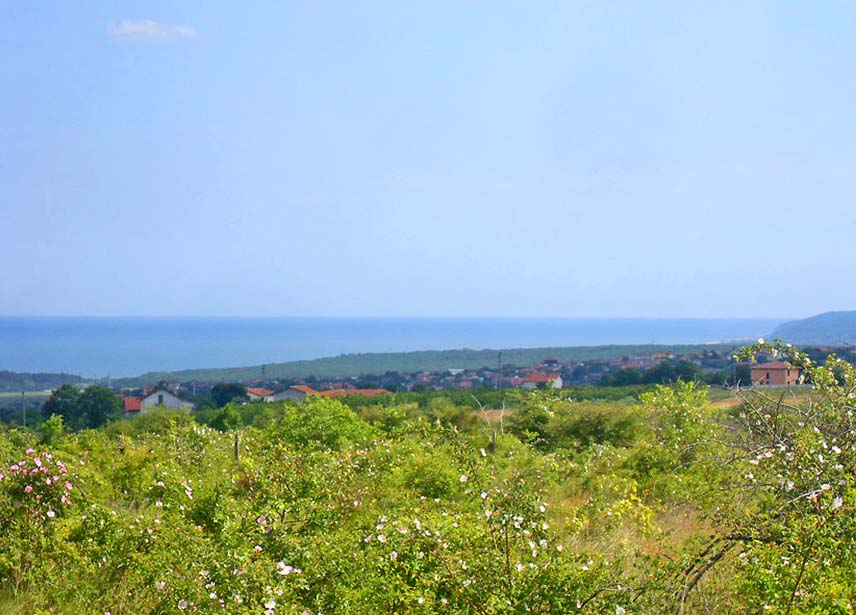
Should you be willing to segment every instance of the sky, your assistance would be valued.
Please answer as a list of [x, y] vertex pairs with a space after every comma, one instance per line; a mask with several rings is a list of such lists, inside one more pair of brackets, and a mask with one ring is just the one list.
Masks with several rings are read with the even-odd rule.
[[856, 2], [766, 2], [452, 1], [384, 2], [32, 1], [0, 0], [0, 315], [695, 317], [806, 316], [827, 310], [856, 308], [851, 245], [856, 227]]

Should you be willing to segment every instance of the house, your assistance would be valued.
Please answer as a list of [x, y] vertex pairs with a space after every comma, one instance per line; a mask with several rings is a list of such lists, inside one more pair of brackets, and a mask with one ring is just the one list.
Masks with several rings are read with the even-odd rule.
[[129, 396], [127, 397], [123, 397], [123, 409], [125, 413], [135, 413], [140, 412], [141, 408], [141, 397]]
[[159, 408], [168, 408], [185, 411], [189, 411], [193, 409], [194, 405], [181, 399], [166, 389], [162, 388], [157, 388], [146, 394], [140, 401], [140, 406], [139, 411], [141, 413]]
[[248, 398], [253, 401], [266, 401], [268, 397], [272, 396], [276, 393], [272, 390], [262, 388], [252, 387], [247, 387], [245, 388]]
[[521, 388], [531, 390], [535, 389], [542, 385], [547, 388], [560, 389], [564, 385], [561, 377], [559, 374], [551, 373], [532, 372], [522, 379]]
[[285, 401], [289, 400], [294, 401], [302, 401], [309, 395], [317, 395], [319, 392], [306, 385], [296, 385], [272, 394], [266, 397], [266, 401]]
[[774, 362], [762, 363], [751, 366], [751, 380], [753, 385], [758, 386], [791, 386], [799, 384], [800, 369], [780, 361], [772, 361]]

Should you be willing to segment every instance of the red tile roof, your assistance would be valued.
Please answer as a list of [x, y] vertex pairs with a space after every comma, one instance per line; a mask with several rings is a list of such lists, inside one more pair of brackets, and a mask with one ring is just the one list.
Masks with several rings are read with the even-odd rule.
[[560, 376], [557, 374], [532, 373], [527, 376], [524, 379], [525, 382], [541, 383], [547, 383], [551, 382], [555, 380]]
[[785, 369], [792, 369], [792, 366], [780, 361], [771, 362], [753, 365], [752, 364], [751, 369], [764, 369], [768, 370]]
[[261, 397], [269, 396], [274, 394], [274, 391], [262, 388], [246, 387], [247, 393]]
[[334, 389], [320, 392], [316, 394], [326, 397], [340, 397], [353, 395], [372, 396], [393, 394], [389, 391], [384, 389]]
[[296, 385], [289, 388], [305, 393], [307, 395], [317, 395], [320, 393], [307, 385]]
[[127, 412], [139, 412], [141, 409], [141, 399], [138, 397], [123, 397], [124, 410]]

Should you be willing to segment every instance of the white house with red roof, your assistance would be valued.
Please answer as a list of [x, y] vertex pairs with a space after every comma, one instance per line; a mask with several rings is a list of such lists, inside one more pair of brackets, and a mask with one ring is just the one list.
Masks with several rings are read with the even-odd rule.
[[185, 411], [190, 411], [194, 408], [194, 404], [183, 400], [168, 390], [163, 388], [157, 388], [146, 394], [140, 401], [140, 407], [139, 412], [143, 413], [152, 410], [162, 408], [167, 408]]
[[248, 396], [250, 400], [257, 401], [267, 401], [269, 397], [273, 396], [275, 393], [275, 391], [263, 388], [253, 387], [246, 387], [245, 389]]

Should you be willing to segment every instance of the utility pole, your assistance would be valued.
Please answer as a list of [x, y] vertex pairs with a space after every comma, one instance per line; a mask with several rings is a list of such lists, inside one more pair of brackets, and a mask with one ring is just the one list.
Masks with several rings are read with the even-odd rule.
[[23, 419], [23, 426], [26, 427], [27, 425], [27, 414], [26, 416], [27, 407], [25, 395], [25, 391], [21, 391], [21, 400]]

